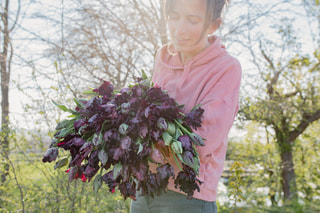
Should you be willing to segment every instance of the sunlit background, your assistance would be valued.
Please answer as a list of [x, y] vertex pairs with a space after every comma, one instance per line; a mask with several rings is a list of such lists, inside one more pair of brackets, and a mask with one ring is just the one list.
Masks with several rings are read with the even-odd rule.
[[[101, 206], [109, 206], [107, 212], [128, 212], [128, 201], [124, 202], [115, 195], [102, 203], [101, 198], [92, 201], [89, 195], [81, 191], [80, 183], [72, 188], [77, 195], [75, 199], [69, 198], [62, 202], [58, 197], [66, 196], [69, 184], [60, 185], [55, 182], [64, 180], [63, 171], [50, 174], [46, 168], [52, 169], [53, 165], [38, 165], [25, 171], [25, 164], [29, 166], [31, 162], [39, 162], [42, 154], [49, 144], [57, 122], [66, 117], [52, 102], [53, 100], [71, 107], [73, 103], [72, 99], [82, 97], [82, 92], [100, 84], [102, 80], [110, 81], [119, 89], [134, 81], [143, 68], [151, 78], [156, 50], [168, 41], [164, 19], [160, 12], [160, 0], [79, 1], [71, 0], [45, 1], [37, 0], [1, 0], [0, 13], [4, 15], [5, 4], [9, 1], [8, 28], [14, 27], [10, 34], [9, 55], [7, 65], [10, 69], [9, 98], [9, 126], [13, 136], [10, 140], [10, 169], [9, 182], [2, 182], [0, 193], [1, 198], [0, 209], [6, 212], [24, 211], [29, 212], [42, 212], [48, 204], [53, 212], [91, 212], [90, 205]], [[226, 11], [222, 28], [214, 34], [221, 37], [229, 52], [241, 62], [243, 73], [241, 89], [240, 112], [230, 133], [230, 143], [225, 171], [219, 187], [218, 201], [221, 205], [220, 210], [228, 212], [231, 208], [247, 208], [248, 212], [267, 212], [272, 208], [280, 212], [290, 212], [294, 209], [302, 209], [298, 212], [313, 212], [320, 211], [319, 202], [320, 198], [319, 155], [320, 142], [318, 137], [320, 113], [319, 91], [320, 35], [320, 6], [318, 0], [232, 0]], [[281, 209], [289, 198], [282, 188], [283, 174], [281, 157], [282, 143], [278, 134], [283, 133], [283, 137], [288, 137], [295, 131], [299, 132], [305, 119], [307, 127], [288, 145], [293, 154], [296, 188], [290, 192], [298, 195], [298, 201], [290, 206]], [[230, 167], [234, 161], [242, 163], [243, 174], [242, 193], [239, 202], [235, 202], [229, 183], [231, 174]], [[4, 33], [4, 22], [1, 22], [0, 48], [3, 52]], [[270, 95], [270, 85], [275, 92]], [[33, 181], [43, 181], [39, 186]], [[47, 174], [44, 179], [41, 174]]]

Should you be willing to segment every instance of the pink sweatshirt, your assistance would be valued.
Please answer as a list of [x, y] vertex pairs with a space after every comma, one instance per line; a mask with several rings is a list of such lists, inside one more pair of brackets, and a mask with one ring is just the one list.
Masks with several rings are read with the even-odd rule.
[[[206, 139], [204, 147], [197, 147], [200, 158], [200, 165], [199, 180], [205, 182], [200, 185], [200, 193], [195, 192], [194, 198], [209, 201], [216, 201], [218, 182], [223, 170], [227, 146], [227, 136], [233, 122], [238, 109], [239, 90], [241, 78], [241, 68], [239, 62], [228, 54], [224, 47], [220, 42], [220, 38], [215, 36], [209, 36], [210, 46], [183, 65], [180, 60], [179, 55], [172, 56], [168, 54], [166, 45], [160, 48], [157, 53], [155, 61], [155, 66], [152, 81], [163, 89], [168, 91], [169, 95], [176, 100], [179, 104], [184, 105], [184, 112], [188, 112], [195, 106], [199, 104], [205, 110], [202, 125], [202, 127], [197, 129], [196, 133]], [[175, 188], [172, 179], [169, 183], [169, 189], [180, 193], [183, 193]], [[171, 163], [175, 170], [176, 175], [179, 171], [173, 159], [170, 159]]]

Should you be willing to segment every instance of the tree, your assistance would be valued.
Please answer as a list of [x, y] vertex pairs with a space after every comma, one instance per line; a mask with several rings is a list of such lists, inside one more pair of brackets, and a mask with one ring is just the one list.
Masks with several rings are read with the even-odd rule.
[[1, 79], [1, 93], [2, 97], [1, 104], [1, 133], [0, 137], [1, 143], [0, 142], [1, 150], [1, 156], [6, 160], [1, 171], [1, 183], [5, 182], [7, 178], [9, 171], [9, 165], [7, 161], [9, 152], [9, 87], [11, 67], [13, 52], [12, 43], [10, 37], [11, 34], [15, 28], [19, 17], [20, 9], [20, 0], [18, 2], [18, 8], [16, 13], [12, 18], [9, 11], [9, 5], [10, 1], [6, 0], [3, 4], [1, 0], [1, 9], [0, 16], [1, 14], [0, 36], [2, 41], [1, 48], [0, 57]]
[[[273, 135], [280, 153], [281, 181], [284, 201], [292, 200], [297, 197], [297, 190], [293, 151], [297, 140], [306, 130], [312, 123], [320, 119], [320, 88], [319, 84], [320, 80], [320, 47], [318, 42], [319, 36], [312, 41], [316, 41], [313, 50], [302, 54], [302, 37], [307, 35], [301, 35], [295, 30], [294, 19], [283, 18], [279, 23], [274, 25], [273, 29], [277, 30], [278, 36], [273, 38], [273, 40], [260, 36], [258, 52], [251, 49], [253, 61], [256, 62], [260, 60], [264, 64], [256, 63], [259, 70], [262, 82], [254, 88], [259, 92], [254, 96], [247, 96], [243, 98], [240, 113], [245, 120], [254, 120], [273, 130]], [[301, 3], [306, 7], [306, 14], [312, 16], [311, 9], [314, 9], [318, 4], [311, 7], [305, 1]], [[309, 19], [313, 24], [314, 20]]]
[[[162, 42], [166, 42], [166, 32], [163, 18], [160, 13], [160, 5], [158, 1], [151, 0], [147, 1], [136, 0], [132, 1], [84, 1], [80, 2], [71, 0], [68, 4], [72, 3], [72, 8], [66, 10], [63, 21], [64, 27], [63, 41], [54, 50], [55, 55], [61, 63], [62, 69], [69, 82], [73, 82], [72, 85], [80, 85], [74, 82], [81, 80], [90, 81], [91, 85], [100, 83], [101, 79], [111, 81], [117, 88], [121, 88], [128, 82], [132, 81], [133, 77], [139, 75], [142, 68], [146, 69], [146, 73], [151, 73], [155, 53]], [[73, 77], [78, 76], [78, 78]]]

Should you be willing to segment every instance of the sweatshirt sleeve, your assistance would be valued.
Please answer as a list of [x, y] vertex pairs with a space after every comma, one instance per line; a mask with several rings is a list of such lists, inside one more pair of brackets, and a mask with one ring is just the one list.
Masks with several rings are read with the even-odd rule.
[[195, 132], [205, 139], [205, 146], [196, 148], [201, 158], [211, 153], [215, 155], [221, 154], [219, 150], [226, 150], [228, 134], [238, 110], [239, 106], [239, 91], [241, 79], [241, 67], [239, 62], [235, 58], [231, 61], [229, 61], [228, 65], [221, 66], [220, 69], [223, 73], [219, 80], [211, 86], [210, 80], [205, 89], [206, 93], [204, 97], [201, 101], [201, 107], [205, 110], [202, 123], [202, 127], [198, 128]]

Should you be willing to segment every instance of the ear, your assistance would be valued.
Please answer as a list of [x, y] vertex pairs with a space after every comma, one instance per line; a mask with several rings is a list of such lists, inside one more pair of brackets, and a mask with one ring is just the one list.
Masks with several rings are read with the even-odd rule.
[[214, 33], [220, 26], [222, 22], [222, 19], [220, 18], [218, 18], [214, 20], [208, 28], [208, 34], [210, 35]]

